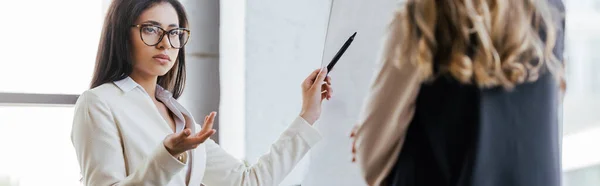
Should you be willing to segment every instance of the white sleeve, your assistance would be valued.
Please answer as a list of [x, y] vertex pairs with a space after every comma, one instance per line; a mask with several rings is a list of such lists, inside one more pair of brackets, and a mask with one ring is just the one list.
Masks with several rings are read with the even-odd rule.
[[205, 142], [207, 154], [207, 163], [203, 183], [208, 186], [248, 186], [271, 185], [279, 185], [282, 180], [288, 175], [295, 166], [303, 157], [322, 137], [317, 130], [310, 125], [301, 117], [297, 117], [288, 129], [284, 131], [277, 141], [271, 147], [270, 152], [260, 157], [257, 163], [251, 166], [247, 166], [240, 160], [235, 158], [222, 149], [212, 139]]
[[186, 166], [168, 153], [163, 144], [157, 145], [153, 153], [149, 155], [142, 166], [138, 167], [127, 167], [130, 169], [135, 169], [132, 174], [127, 175], [127, 170], [121, 142], [121, 135], [108, 105], [92, 92], [86, 91], [81, 95], [76, 104], [72, 130], [71, 139], [75, 149], [83, 178], [83, 185], [97, 185], [101, 186], [112, 185], [164, 185], [168, 184], [172, 177]]

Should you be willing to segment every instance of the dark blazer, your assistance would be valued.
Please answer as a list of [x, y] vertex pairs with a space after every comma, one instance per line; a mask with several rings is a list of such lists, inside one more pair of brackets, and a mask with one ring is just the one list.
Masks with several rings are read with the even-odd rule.
[[[546, 72], [535, 82], [518, 85], [513, 91], [507, 91], [501, 88], [481, 89], [471, 85], [462, 85], [450, 77], [441, 77], [430, 83], [421, 85], [417, 98], [414, 117], [410, 123], [402, 149], [398, 155], [396, 163], [383, 185], [408, 186], [470, 186], [561, 186], [560, 135], [558, 119], [559, 91], [557, 83], [551, 74]], [[554, 53], [562, 62], [564, 46], [564, 18], [560, 23], [557, 41]], [[551, 4], [564, 14], [564, 6], [561, 0], [550, 0]]]

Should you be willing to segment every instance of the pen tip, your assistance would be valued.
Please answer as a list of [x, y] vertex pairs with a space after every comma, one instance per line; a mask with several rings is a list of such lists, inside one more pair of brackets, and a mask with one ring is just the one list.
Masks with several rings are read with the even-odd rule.
[[357, 33], [358, 32], [354, 32], [354, 34], [350, 37], [355, 37], [355, 36]]

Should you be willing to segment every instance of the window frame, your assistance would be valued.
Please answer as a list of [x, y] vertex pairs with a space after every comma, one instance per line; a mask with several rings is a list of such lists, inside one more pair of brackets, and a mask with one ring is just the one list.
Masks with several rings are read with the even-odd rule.
[[18, 93], [4, 92], [0, 92], [0, 106], [48, 106], [57, 107], [64, 106], [74, 106], [79, 96], [74, 94], [49, 94], [27, 93]]

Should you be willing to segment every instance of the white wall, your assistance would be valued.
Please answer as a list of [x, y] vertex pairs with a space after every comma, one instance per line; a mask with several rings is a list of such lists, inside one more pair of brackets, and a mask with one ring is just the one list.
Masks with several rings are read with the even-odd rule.
[[[315, 125], [325, 137], [281, 185], [364, 185], [358, 173], [356, 165], [350, 162], [350, 142], [348, 135], [359, 111], [373, 72], [383, 30], [395, 5], [395, 1], [391, 0], [359, 1], [355, 0], [335, 1], [332, 8], [332, 1], [315, 0], [295, 1], [261, 0], [234, 0], [221, 2], [221, 12], [221, 132], [222, 146], [239, 157], [253, 163], [262, 155], [268, 151], [270, 146], [289, 125], [300, 112], [301, 102], [300, 82], [313, 70], [320, 67], [322, 60], [328, 62], [341, 45], [354, 31], [358, 31], [357, 38], [331, 74], [334, 85], [334, 99], [324, 103], [324, 111], [322, 119]], [[328, 25], [331, 10], [331, 21]]]
[[350, 131], [356, 121], [373, 74], [384, 31], [396, 6], [396, 0], [372, 0], [368, 1], [358, 0], [339, 0], [334, 1], [325, 49], [324, 61], [328, 62], [350, 35], [354, 32], [358, 32], [354, 41], [340, 60], [330, 74], [334, 84], [334, 98], [324, 105], [324, 111], [322, 115], [321, 124], [318, 128], [324, 136], [324, 140], [319, 143], [311, 152], [310, 168], [303, 185], [317, 186], [343, 185], [347, 186], [356, 185], [365, 185], [359, 173], [357, 165], [351, 162], [351, 142], [349, 137]]
[[[245, 96], [246, 102], [245, 112], [246, 118], [246, 158], [251, 163], [256, 162], [258, 158], [269, 150], [270, 146], [299, 114], [301, 107], [301, 93], [300, 84], [309, 73], [320, 66], [321, 58], [327, 23], [330, 2], [321, 0], [286, 1], [276, 0], [246, 0], [246, 34], [245, 39], [246, 53], [245, 62], [246, 92]], [[303, 176], [307, 162], [303, 161], [281, 185], [290, 185], [299, 184]]]
[[597, 72], [599, 65], [598, 47], [600, 43], [600, 24], [591, 20], [596, 20], [600, 17], [599, 0], [581, 0], [579, 1], [564, 1], [567, 9], [566, 16], [566, 68], [567, 92], [564, 101], [564, 127], [562, 145], [562, 165], [564, 176], [564, 185], [573, 186], [583, 186], [600, 185], [600, 178], [598, 173], [600, 165], [600, 153], [595, 142], [600, 141], [600, 117], [597, 113], [600, 108], [600, 77]]
[[241, 159], [245, 159], [245, 104], [245, 84], [246, 71], [245, 58], [245, 24], [246, 0], [229, 0], [220, 2], [220, 53], [220, 86], [221, 92], [219, 113], [220, 123], [220, 130], [216, 132], [220, 133], [220, 144], [222, 148], [235, 157]]

